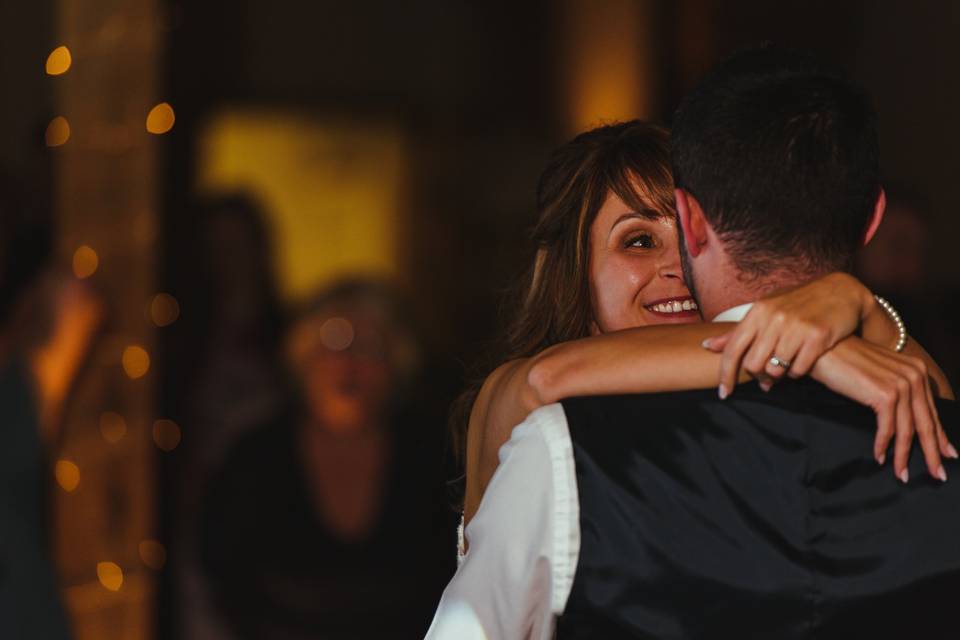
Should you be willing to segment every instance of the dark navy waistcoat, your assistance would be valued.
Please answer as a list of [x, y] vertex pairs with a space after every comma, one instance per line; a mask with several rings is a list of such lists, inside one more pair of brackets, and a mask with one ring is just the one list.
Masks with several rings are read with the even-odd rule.
[[[844, 638], [915, 638], [935, 631], [940, 638], [960, 636], [960, 462], [943, 461], [952, 479], [944, 485], [928, 476], [918, 445], [912, 453], [908, 486], [896, 481], [889, 462], [882, 468], [871, 457], [877, 422], [873, 413], [809, 381], [783, 383], [767, 395], [755, 385], [741, 385], [732, 397], [721, 402], [714, 391], [572, 399], [563, 402], [573, 443], [580, 502], [581, 549], [573, 589], [557, 630], [558, 638]], [[954, 402], [937, 404], [948, 436], [960, 447], [960, 415]]]

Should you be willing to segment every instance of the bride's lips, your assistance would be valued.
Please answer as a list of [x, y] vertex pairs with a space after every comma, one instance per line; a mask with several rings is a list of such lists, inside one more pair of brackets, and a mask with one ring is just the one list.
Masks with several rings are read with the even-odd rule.
[[681, 297], [665, 298], [653, 301], [644, 305], [645, 309], [656, 316], [666, 319], [699, 318], [699, 309], [694, 299], [689, 296], [683, 296]]

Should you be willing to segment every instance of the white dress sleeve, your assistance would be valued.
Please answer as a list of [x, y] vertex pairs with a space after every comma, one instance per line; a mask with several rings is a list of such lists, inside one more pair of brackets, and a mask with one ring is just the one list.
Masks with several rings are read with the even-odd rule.
[[511, 438], [499, 451], [500, 462], [476, 514], [465, 531], [469, 547], [457, 572], [445, 590], [427, 636], [427, 640], [509, 640], [526, 639], [545, 640], [552, 637], [555, 617], [563, 611], [570, 591], [579, 551], [579, 509], [571, 445], [562, 406], [555, 404], [537, 410], [515, 429]]

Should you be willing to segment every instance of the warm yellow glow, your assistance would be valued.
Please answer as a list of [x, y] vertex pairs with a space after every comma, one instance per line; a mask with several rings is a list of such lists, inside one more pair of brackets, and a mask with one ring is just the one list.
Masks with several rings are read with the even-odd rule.
[[101, 415], [99, 424], [102, 437], [110, 444], [115, 444], [121, 440], [125, 435], [127, 431], [127, 425], [125, 419], [120, 414], [108, 411]]
[[96, 272], [99, 264], [99, 259], [97, 254], [94, 249], [86, 245], [81, 245], [74, 253], [72, 263], [74, 275], [78, 278], [88, 278]]
[[57, 147], [63, 145], [70, 139], [71, 131], [69, 123], [65, 117], [61, 116], [57, 116], [49, 123], [45, 133], [45, 142], [48, 147]]
[[181, 438], [181, 431], [178, 425], [171, 420], [164, 419], [155, 421], [153, 427], [153, 435], [154, 441], [158, 448], [166, 452], [172, 451], [179, 445]]
[[656, 83], [655, 26], [656, 9], [653, 0], [564, 0], [565, 57], [561, 61], [568, 107], [568, 125], [573, 134], [605, 123], [653, 116]]
[[72, 57], [69, 48], [65, 46], [59, 46], [50, 53], [46, 62], [46, 73], [53, 76], [60, 75], [67, 72], [70, 68], [72, 64]]
[[201, 189], [208, 194], [242, 191], [252, 193], [262, 205], [271, 233], [279, 283], [285, 300], [297, 300], [345, 274], [368, 274], [389, 277], [399, 274], [403, 234], [401, 223], [406, 197], [408, 159], [402, 129], [388, 121], [373, 121], [312, 117], [296, 111], [243, 109], [223, 112], [210, 120], [210, 124], [201, 132], [198, 165]]
[[165, 293], [160, 293], [153, 297], [150, 307], [150, 316], [155, 325], [159, 327], [164, 327], [170, 325], [178, 319], [180, 311], [178, 301], [172, 296]]
[[153, 106], [146, 119], [146, 127], [149, 132], [158, 135], [167, 133], [173, 128], [175, 121], [175, 114], [171, 105], [165, 102]]
[[122, 357], [122, 363], [125, 373], [132, 379], [137, 379], [143, 376], [149, 371], [150, 365], [150, 357], [147, 351], [142, 347], [138, 345], [132, 345], [125, 348]]
[[144, 564], [150, 568], [155, 570], [159, 570], [163, 568], [166, 562], [166, 551], [164, 545], [155, 540], [144, 540], [139, 543], [138, 548], [140, 557]]
[[124, 577], [122, 569], [116, 563], [106, 561], [97, 563], [97, 575], [99, 580], [103, 587], [111, 591], [119, 591], [122, 586]]
[[61, 459], [56, 462], [55, 467], [55, 476], [57, 481], [61, 488], [70, 493], [74, 492], [78, 488], [80, 481], [80, 469], [76, 464], [70, 461]]

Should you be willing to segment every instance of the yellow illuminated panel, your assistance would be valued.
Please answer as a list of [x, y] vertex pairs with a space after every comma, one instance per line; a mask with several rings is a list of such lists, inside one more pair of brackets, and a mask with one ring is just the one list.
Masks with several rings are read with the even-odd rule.
[[203, 193], [229, 193], [240, 191], [253, 195], [262, 205], [272, 233], [280, 290], [287, 300], [304, 296], [341, 275], [360, 273], [385, 276], [397, 275], [397, 230], [402, 208], [405, 174], [405, 160], [402, 136], [398, 128], [389, 122], [361, 122], [308, 115], [284, 110], [227, 110], [211, 120], [201, 136], [198, 183]]

